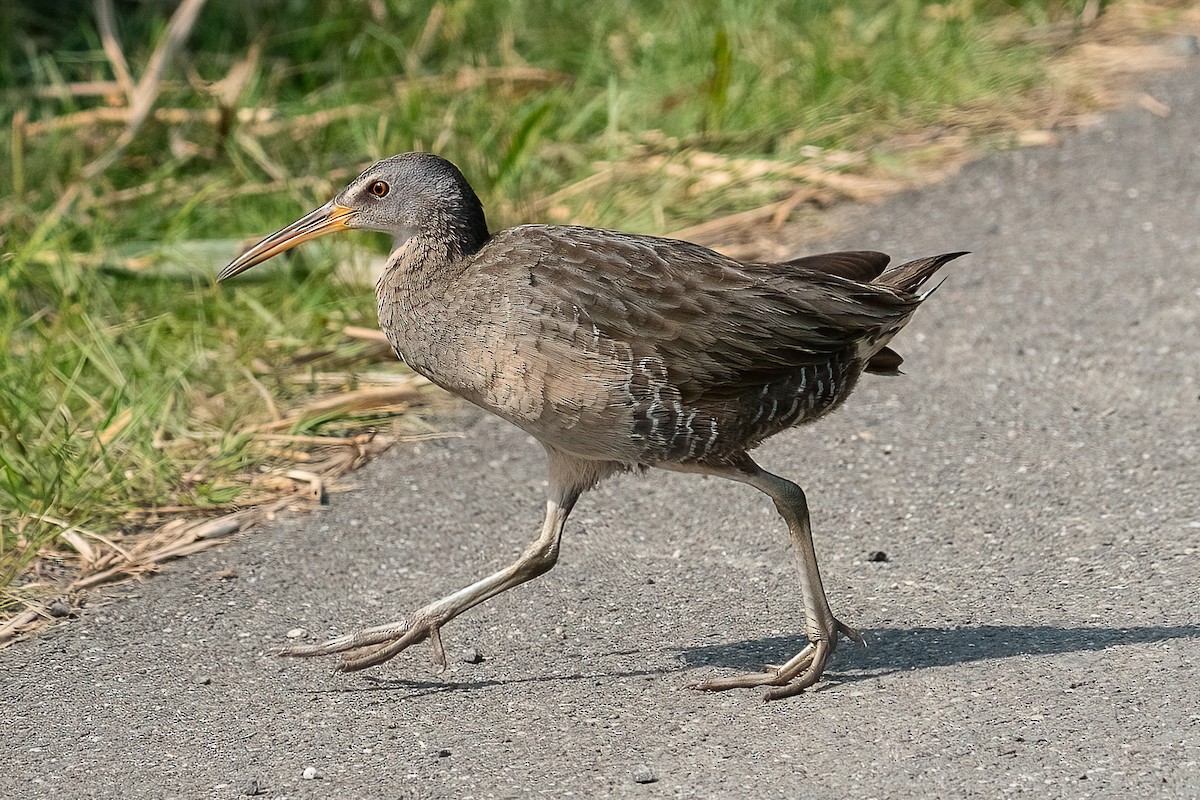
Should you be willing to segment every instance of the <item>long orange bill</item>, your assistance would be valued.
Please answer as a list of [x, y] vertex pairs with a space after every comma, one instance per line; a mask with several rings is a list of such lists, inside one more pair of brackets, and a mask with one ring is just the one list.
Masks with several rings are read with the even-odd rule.
[[353, 209], [336, 204], [331, 201], [284, 228], [265, 238], [228, 264], [218, 275], [217, 280], [224, 281], [304, 242], [329, 233], [345, 230], [349, 228], [348, 222], [355, 213]]

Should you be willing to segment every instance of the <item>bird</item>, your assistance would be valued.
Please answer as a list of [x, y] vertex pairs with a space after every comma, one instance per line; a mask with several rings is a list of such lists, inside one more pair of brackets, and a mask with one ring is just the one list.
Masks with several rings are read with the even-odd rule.
[[394, 246], [375, 287], [379, 322], [394, 351], [415, 373], [528, 432], [545, 450], [548, 477], [545, 516], [538, 536], [512, 564], [403, 618], [316, 643], [292, 645], [280, 655], [300, 657], [337, 656], [336, 670], [350, 672], [381, 664], [418, 642], [429, 641], [435, 663], [446, 668], [441, 628], [468, 609], [551, 570], [559, 556], [564, 524], [582, 494], [610, 475], [654, 468], [726, 478], [755, 488], [770, 497], [787, 528], [797, 561], [806, 645], [788, 660], [757, 672], [704, 679], [692, 687], [704, 691], [762, 687], [767, 701], [793, 696], [819, 682], [842, 636], [862, 643], [862, 635], [835, 617], [821, 582], [805, 492], [798, 484], [761, 468], [749, 452], [783, 430], [823, 418], [845, 401], [862, 373], [896, 374], [903, 358], [887, 345], [929, 295], [928, 280], [963, 251], [922, 258], [887, 270], [891, 257], [875, 251], [848, 251], [806, 256], [776, 263], [735, 260], [700, 245], [675, 239], [570, 225], [526, 224], [491, 233], [479, 198], [457, 166], [433, 153], [408, 152], [373, 163], [327, 203], [247, 249], [217, 275], [221, 282], [304, 242], [333, 232], [363, 229], [391, 234]]

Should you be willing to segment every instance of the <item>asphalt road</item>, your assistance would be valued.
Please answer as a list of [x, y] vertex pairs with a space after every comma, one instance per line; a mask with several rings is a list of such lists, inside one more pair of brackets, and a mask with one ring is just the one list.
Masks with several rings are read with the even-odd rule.
[[841, 412], [813, 428], [783, 434], [757, 451], [763, 464], [807, 488], [826, 582], [836, 614], [867, 633], [868, 648], [843, 644], [820, 690], [768, 705], [753, 690], [706, 696], [683, 687], [706, 676], [756, 668], [800, 648], [800, 606], [786, 534], [765, 496], [729, 482], [670, 474], [612, 480], [584, 498], [568, 527], [562, 560], [550, 574], [474, 610], [445, 628], [452, 668], [438, 676], [424, 646], [367, 673], [337, 677], [326, 662], [280, 660], [271, 655], [296, 627], [312, 638], [392, 619], [507, 563], [535, 536], [542, 510], [540, 449], [520, 432], [492, 418], [465, 414], [466, 438], [396, 448], [356, 476], [363, 488], [316, 514], [292, 517], [173, 567], [165, 575], [97, 597], [78, 622], [0, 652], [0, 797], [233, 798], [256, 788], [268, 798], [697, 797], [709, 798], [1200, 797], [1200, 69], [1154, 79], [1148, 91], [1173, 110], [1165, 119], [1135, 108], [1069, 136], [1061, 148], [1012, 151], [984, 159], [942, 185], [849, 213], [845, 236], [821, 246], [885, 248], [898, 259], [957, 249], [975, 251], [946, 270], [949, 279], [895, 344], [908, 360], [904, 379], [867, 378]]

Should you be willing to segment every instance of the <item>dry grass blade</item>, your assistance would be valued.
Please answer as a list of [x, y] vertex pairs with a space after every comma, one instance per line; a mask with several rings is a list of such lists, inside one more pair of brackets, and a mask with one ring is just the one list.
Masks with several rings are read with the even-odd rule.
[[428, 17], [416, 44], [406, 53], [406, 69], [409, 74], [413, 74], [419, 71], [421, 63], [435, 40], [445, 18], [446, 14], [445, 4], [439, 0], [430, 10]]
[[256, 70], [261, 56], [262, 48], [261, 39], [253, 42], [250, 47], [245, 58], [237, 60], [227, 73], [225, 77], [207, 87], [208, 92], [217, 99], [222, 108], [231, 110], [237, 107], [238, 101]]
[[307, 485], [309, 499], [319, 503], [324, 501], [327, 493], [325, 484], [321, 476], [306, 470], [290, 469], [282, 473], [283, 477], [291, 481]]
[[449, 431], [445, 432], [436, 432], [421, 434], [417, 434], [399, 437], [396, 441], [404, 443], [431, 441], [452, 438], [465, 438], [465, 433], [458, 431]]
[[126, 103], [132, 105], [135, 91], [135, 85], [122, 49], [116, 35], [112, 0], [96, 0], [95, 4], [98, 27], [104, 52], [109, 61], [116, 79], [117, 88], [126, 99]]
[[277, 431], [292, 427], [308, 419], [327, 414], [340, 414], [392, 407], [422, 399], [421, 387], [429, 381], [420, 382], [414, 379], [400, 385], [377, 388], [368, 388], [345, 393], [315, 401], [302, 409], [282, 419], [256, 426], [253, 430], [257, 432]]
[[67, 590], [75, 592], [111, 581], [146, 573], [165, 561], [200, 551], [213, 546], [223, 539], [267, 519], [273, 518], [276, 513], [296, 502], [296, 496], [287, 496], [267, 504], [231, 513], [218, 518], [192, 522], [177, 520], [166, 524], [155, 534], [133, 551], [130, 558], [108, 569], [79, 578], [70, 584]]
[[51, 86], [39, 87], [36, 91], [36, 97], [63, 100], [80, 97], [106, 96], [122, 94], [124, 90], [122, 85], [116, 81], [79, 81], [66, 84], [56, 84]]
[[309, 464], [309, 469], [328, 478], [336, 479], [364, 465], [368, 461], [391, 446], [395, 440], [390, 437], [379, 436], [369, 443], [356, 445], [352, 447], [342, 447], [325, 450], [321, 460]]
[[146, 68], [133, 93], [130, 103], [130, 115], [125, 129], [109, 151], [82, 169], [81, 174], [85, 180], [93, 178], [108, 168], [133, 140], [148, 116], [161, 90], [162, 77], [169, 59], [188, 36], [202, 7], [207, 0], [182, 0], [170, 19], [165, 33], [152, 54]]
[[812, 201], [823, 201], [826, 194], [813, 187], [804, 187], [786, 199], [760, 207], [718, 218], [674, 232], [671, 236], [700, 244], [718, 244], [726, 240], [731, 233], [742, 231], [751, 226], [756, 226], [769, 221], [773, 227], [779, 227], [796, 207], [802, 203]]
[[382, 387], [412, 384], [413, 376], [409, 374], [393, 372], [321, 372], [315, 373], [294, 375], [289, 379], [295, 383], [305, 385], [317, 385], [327, 387], [343, 387], [355, 384], [361, 387]]
[[351, 104], [282, 119], [275, 119], [273, 114], [251, 115], [248, 119], [244, 109], [238, 112], [238, 121], [244, 123], [250, 123], [250, 130], [254, 135], [268, 137], [288, 132], [295, 138], [300, 138], [308, 134], [313, 129], [325, 127], [333, 123], [373, 113], [378, 114], [385, 107], [381, 104]]
[[570, 84], [572, 80], [571, 76], [554, 70], [527, 66], [500, 66], [496, 67], [463, 67], [451, 76], [436, 75], [401, 81], [396, 84], [396, 91], [403, 92], [414, 87], [433, 88], [463, 92], [497, 84], [529, 89]]
[[65, 529], [58, 536], [69, 542], [83, 560], [96, 564], [104, 560], [108, 556], [97, 556], [95, 550], [82, 537], [87, 537], [102, 544], [121, 557], [128, 558], [130, 554], [126, 550], [113, 542], [110, 538], [66, 521], [45, 514], [31, 514], [30, 518], [39, 520]]
[[343, 334], [350, 338], [359, 339], [391, 345], [388, 338], [381, 330], [377, 329], [358, 326], [346, 326], [341, 329]]
[[273, 421], [278, 421], [282, 419], [282, 415], [272, 395], [262, 383], [245, 367], [241, 367], [241, 371], [246, 379], [255, 389], [262, 399], [271, 416]]
[[69, 186], [61, 193], [51, 209], [42, 219], [37, 229], [30, 238], [31, 241], [39, 241], [44, 237], [45, 233], [54, 228], [71, 209], [79, 198], [81, 191], [81, 186], [77, 183]]
[[234, 135], [234, 140], [245, 153], [271, 178], [275, 181], [285, 181], [287, 174], [287, 170], [268, 154], [266, 150], [257, 138], [243, 131], [239, 131]]
[[830, 171], [819, 167], [808, 165], [799, 165], [791, 170], [792, 175], [815, 185], [827, 188], [849, 199], [857, 201], [867, 201], [876, 200], [907, 187], [911, 182], [900, 179]]
[[59, 539], [66, 541], [79, 556], [84, 571], [99, 561], [99, 557], [95, 549], [83, 538], [82, 533], [86, 533], [95, 538], [100, 538], [95, 534], [85, 531], [81, 528], [68, 522], [48, 515], [38, 514], [31, 514], [30, 517], [62, 528], [58, 535]]
[[616, 168], [611, 165], [603, 165], [597, 172], [545, 196], [539, 200], [530, 204], [533, 211], [541, 212], [565, 200], [580, 194], [591, 192], [616, 178]]
[[113, 421], [102, 431], [96, 436], [96, 443], [98, 447], [110, 444], [130, 423], [133, 419], [134, 411], [133, 407], [127, 407], [121, 411]]
[[102, 198], [104, 203], [125, 203], [149, 196], [172, 192], [190, 193], [198, 190], [203, 186], [210, 189], [209, 196], [214, 202], [236, 197], [278, 193], [293, 189], [308, 189], [317, 194], [328, 193], [331, 182], [341, 180], [353, 174], [351, 170], [332, 170], [328, 178], [308, 177], [290, 178], [262, 183], [250, 183], [224, 189], [211, 190], [211, 178], [204, 178], [191, 181], [180, 181], [172, 179], [147, 183], [108, 193]]
[[81, 569], [86, 570], [97, 562], [98, 556], [96, 552], [83, 538], [80, 534], [73, 530], [68, 528], [59, 534], [59, 538], [68, 542], [79, 555], [81, 560]]
[[[101, 107], [31, 122], [25, 126], [25, 132], [31, 136], [109, 124], [129, 124], [133, 116], [133, 110], [125, 107]], [[222, 121], [221, 111], [213, 109], [159, 108], [153, 111], [152, 117], [155, 121], [170, 125], [181, 125], [199, 122], [209, 126], [218, 126]], [[275, 113], [271, 109], [243, 108], [237, 110], [236, 119], [241, 124], [265, 125], [270, 122]], [[297, 181], [306, 180], [298, 177]]]
[[49, 613], [40, 608], [29, 608], [0, 624], [0, 648], [16, 640], [36, 627], [50, 620]]
[[329, 436], [261, 433], [254, 435], [256, 440], [332, 446], [359, 446], [369, 444], [378, 437], [374, 434], [362, 434], [347, 437]]

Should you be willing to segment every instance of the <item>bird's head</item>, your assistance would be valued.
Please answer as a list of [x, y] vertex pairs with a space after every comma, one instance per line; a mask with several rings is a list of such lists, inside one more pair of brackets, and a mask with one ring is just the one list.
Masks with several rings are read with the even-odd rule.
[[218, 274], [218, 281], [226, 280], [306, 241], [337, 231], [361, 229], [392, 233], [397, 247], [421, 231], [449, 239], [463, 255], [478, 248], [488, 236], [483, 209], [475, 193], [459, 170], [449, 161], [428, 153], [410, 152], [385, 159], [370, 166], [329, 202], [262, 240], [230, 263]]

